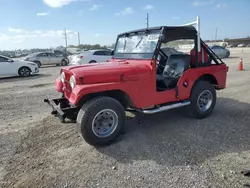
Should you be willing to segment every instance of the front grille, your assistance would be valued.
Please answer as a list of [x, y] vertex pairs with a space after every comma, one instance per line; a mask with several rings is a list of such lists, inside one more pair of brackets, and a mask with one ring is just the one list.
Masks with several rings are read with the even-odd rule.
[[64, 93], [67, 98], [69, 98], [72, 91], [72, 89], [69, 82], [70, 78], [71, 75], [69, 73], [65, 72], [65, 80], [64, 85], [65, 91], [64, 92], [66, 93]]

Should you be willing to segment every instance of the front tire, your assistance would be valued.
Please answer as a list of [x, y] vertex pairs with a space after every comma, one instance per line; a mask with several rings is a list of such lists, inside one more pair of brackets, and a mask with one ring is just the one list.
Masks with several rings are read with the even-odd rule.
[[206, 81], [198, 81], [194, 86], [194, 87], [191, 94], [190, 100], [191, 104], [188, 106], [187, 107], [187, 111], [188, 115], [197, 119], [202, 119], [210, 115], [213, 110], [216, 103], [216, 98], [217, 98], [215, 89], [213, 85]]
[[227, 52], [225, 58], [229, 58], [230, 54], [230, 52]]
[[21, 67], [18, 71], [19, 76], [24, 77], [30, 76], [31, 72], [30, 68], [26, 67]]
[[123, 107], [120, 102], [110, 97], [106, 97], [102, 96], [103, 97], [98, 97], [86, 102], [80, 110], [77, 117], [77, 127], [85, 141], [89, 144], [95, 146], [108, 145], [115, 141], [120, 135], [124, 127], [125, 121], [125, 111]]

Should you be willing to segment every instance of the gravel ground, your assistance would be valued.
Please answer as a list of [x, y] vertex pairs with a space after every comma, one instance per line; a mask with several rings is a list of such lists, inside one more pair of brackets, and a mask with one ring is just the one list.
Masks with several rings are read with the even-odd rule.
[[[227, 89], [218, 92], [218, 99], [216, 107], [211, 116], [203, 120], [195, 120], [188, 117], [179, 109], [154, 115], [138, 115], [127, 112], [127, 120], [125, 132], [115, 144], [101, 148], [94, 148], [85, 143], [76, 131], [74, 123], [61, 124], [58, 120], [50, 115], [50, 108], [42, 102], [45, 97], [54, 97], [58, 96], [53, 87], [54, 81], [58, 75], [60, 67], [40, 68], [42, 74], [28, 78], [14, 78], [0, 79], [0, 187], [62, 187], [66, 188], [71, 187], [167, 187], [217, 187], [244, 187], [244, 184], [250, 184], [250, 178], [244, 177], [240, 172], [244, 170], [250, 170], [250, 126], [250, 56], [246, 53], [232, 52], [232, 57], [225, 60], [230, 68], [228, 79]], [[242, 72], [236, 70], [240, 55], [243, 59], [246, 71]]]

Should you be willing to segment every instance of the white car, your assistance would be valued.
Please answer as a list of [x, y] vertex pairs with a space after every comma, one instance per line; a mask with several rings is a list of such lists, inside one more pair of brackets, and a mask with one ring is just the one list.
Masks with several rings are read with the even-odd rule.
[[32, 74], [38, 73], [39, 71], [39, 69], [36, 63], [30, 62], [29, 61], [13, 60], [5, 56], [0, 55], [0, 77], [15, 76], [23, 76], [21, 77], [29, 76]]
[[104, 62], [111, 59], [112, 55], [111, 56], [112, 51], [107, 49], [96, 49], [98, 50], [93, 50], [85, 51], [77, 55], [71, 57], [69, 65], [76, 65], [92, 63]]

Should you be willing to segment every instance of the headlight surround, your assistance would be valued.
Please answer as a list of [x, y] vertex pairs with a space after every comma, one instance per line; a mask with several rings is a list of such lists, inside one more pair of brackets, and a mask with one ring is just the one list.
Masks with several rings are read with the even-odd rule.
[[72, 89], [76, 86], [76, 81], [74, 76], [73, 74], [70, 78], [70, 85]]
[[60, 76], [61, 82], [63, 82], [64, 84], [65, 80], [65, 73], [63, 71]]

